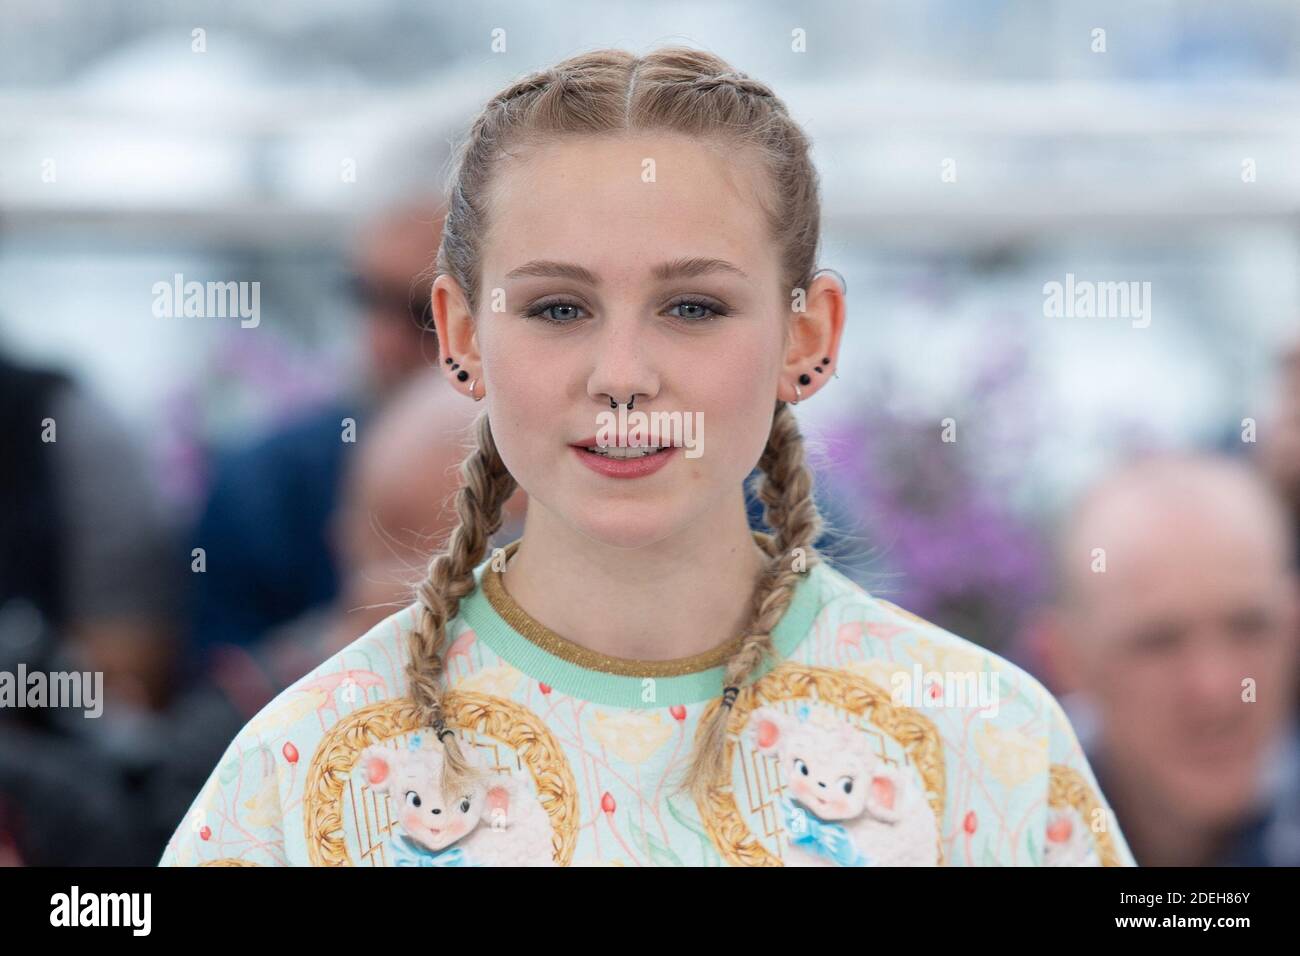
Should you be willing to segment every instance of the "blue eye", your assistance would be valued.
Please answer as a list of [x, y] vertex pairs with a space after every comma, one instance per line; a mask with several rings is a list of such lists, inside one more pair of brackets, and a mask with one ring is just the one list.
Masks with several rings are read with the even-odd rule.
[[525, 315], [530, 318], [538, 318], [549, 324], [556, 325], [564, 325], [571, 324], [576, 320], [576, 316], [560, 319], [548, 314], [552, 310], [572, 310], [581, 311], [581, 307], [571, 302], [560, 300], [551, 300], [553, 301], [539, 303], [526, 311]]
[[[528, 318], [536, 318], [550, 325], [559, 326], [574, 324], [584, 310], [581, 306], [566, 300], [550, 300], [541, 302], [525, 310], [524, 315]], [[728, 313], [720, 304], [711, 301], [689, 297], [682, 297], [670, 304], [668, 308], [670, 313], [677, 309], [688, 308], [696, 311], [686, 315], [678, 313], [673, 316], [686, 324], [693, 325], [704, 324]], [[554, 312], [563, 312], [567, 317], [559, 318]]]
[[716, 303], [696, 298], [684, 297], [672, 303], [669, 310], [685, 307], [701, 311], [697, 314], [691, 315], [680, 315], [676, 316], [691, 324], [702, 324], [726, 314], [725, 309]]

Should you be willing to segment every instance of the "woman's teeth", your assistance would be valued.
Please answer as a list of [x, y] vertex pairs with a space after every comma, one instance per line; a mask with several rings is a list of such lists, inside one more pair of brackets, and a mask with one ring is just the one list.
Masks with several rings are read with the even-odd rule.
[[621, 459], [630, 459], [643, 457], [657, 453], [663, 450], [660, 446], [628, 447], [608, 446], [610, 447], [587, 447], [586, 451], [607, 457]]

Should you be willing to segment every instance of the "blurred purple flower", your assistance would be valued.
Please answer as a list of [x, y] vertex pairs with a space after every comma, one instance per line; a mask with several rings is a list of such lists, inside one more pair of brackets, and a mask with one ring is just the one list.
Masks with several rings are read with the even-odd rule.
[[[880, 377], [878, 386], [853, 419], [829, 426], [824, 432], [831, 459], [826, 479], [874, 541], [881, 569], [888, 575], [890, 599], [950, 630], [986, 646], [997, 647], [1011, 640], [1044, 587], [1045, 549], [1037, 534], [1013, 512], [1003, 480], [983, 483], [976, 476], [1006, 473], [1008, 464], [1022, 459], [1032, 443], [1032, 421], [1024, 413], [1024, 355], [1006, 347], [1007, 338], [996, 337], [999, 344], [975, 372], [971, 394], [976, 411], [969, 406], [962, 419], [1012, 425], [995, 431], [998, 447], [990, 449], [988, 441], [944, 443], [938, 422], [890, 410], [888, 377]], [[977, 448], [986, 461], [974, 460], [970, 449]]]

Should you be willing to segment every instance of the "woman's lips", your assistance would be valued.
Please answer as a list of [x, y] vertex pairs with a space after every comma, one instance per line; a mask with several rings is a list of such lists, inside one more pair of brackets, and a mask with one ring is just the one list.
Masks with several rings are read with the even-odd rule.
[[639, 447], [652, 444], [658, 447], [662, 447], [676, 444], [670, 440], [655, 442], [643, 441], [634, 445], [628, 442], [613, 442], [603, 446], [596, 436], [587, 436], [586, 438], [570, 442], [570, 444], [576, 447], [588, 448], [597, 447]]
[[635, 478], [649, 476], [662, 468], [675, 456], [676, 448], [666, 448], [660, 452], [630, 459], [617, 459], [587, 451], [586, 447], [597, 447], [594, 438], [590, 446], [570, 445], [574, 453], [584, 465], [602, 476], [616, 478]]

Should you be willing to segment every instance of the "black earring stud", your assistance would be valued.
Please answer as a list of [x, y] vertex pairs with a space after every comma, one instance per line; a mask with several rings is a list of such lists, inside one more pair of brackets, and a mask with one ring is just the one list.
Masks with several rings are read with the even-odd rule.
[[452, 370], [461, 369], [457, 373], [457, 380], [463, 382], [469, 378], [468, 373], [466, 370], [460, 368], [459, 363], [454, 362], [452, 357], [448, 357], [444, 360], [446, 364], [450, 365]]
[[809, 385], [811, 382], [811, 377], [806, 373], [802, 373], [799, 378], [799, 383], [802, 385]]

